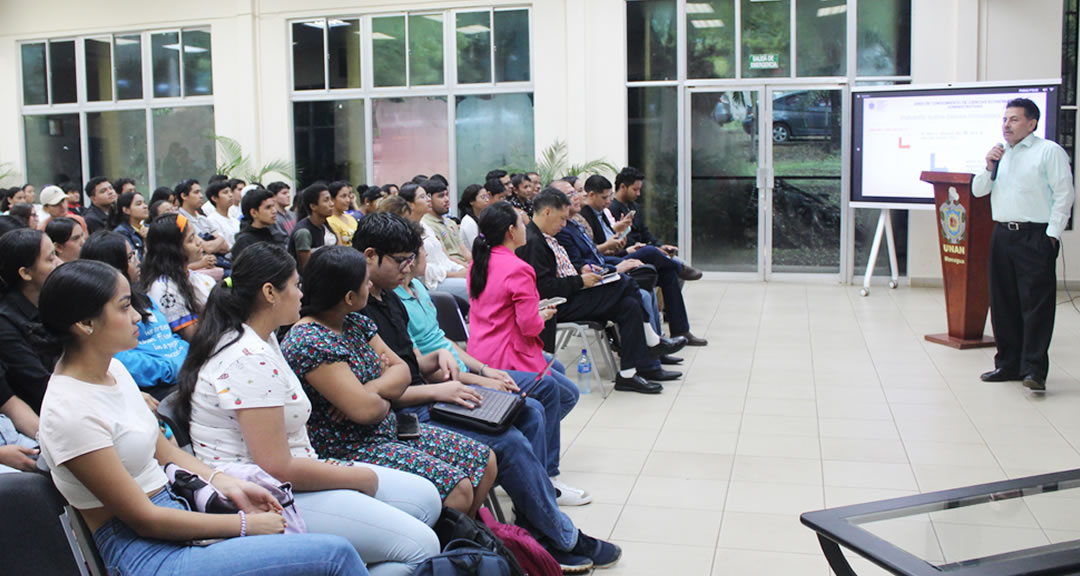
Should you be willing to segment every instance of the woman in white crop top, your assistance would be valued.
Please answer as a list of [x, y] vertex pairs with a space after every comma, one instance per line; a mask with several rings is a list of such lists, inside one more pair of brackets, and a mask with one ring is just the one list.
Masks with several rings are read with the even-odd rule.
[[277, 244], [261, 243], [248, 246], [233, 263], [231, 277], [212, 291], [179, 376], [179, 407], [189, 421], [195, 455], [209, 464], [240, 462], [256, 464], [275, 478], [292, 483], [296, 504], [310, 532], [342, 535], [355, 546], [373, 576], [410, 575], [422, 561], [440, 551], [439, 541], [430, 528], [441, 513], [441, 501], [435, 486], [423, 477], [369, 464], [320, 460], [309, 440], [306, 428], [312, 405], [280, 350], [274, 331], [298, 321], [302, 294], [294, 260]]
[[[41, 411], [39, 437], [43, 457], [50, 466], [57, 489], [81, 514], [92, 532], [103, 561], [111, 574], [189, 574], [254, 572], [285, 575], [328, 574], [367, 574], [362, 562], [350, 543], [338, 537], [307, 534], [283, 535], [285, 525], [278, 502], [262, 487], [221, 474], [214, 474], [212, 469], [164, 439], [136, 384], [114, 354], [137, 346], [139, 314], [132, 308], [129, 282], [117, 270], [102, 262], [80, 260], [59, 266], [44, 283], [39, 301], [43, 325], [64, 343], [64, 351], [47, 388]], [[213, 485], [243, 510], [237, 515], [191, 513], [171, 496], [161, 465], [172, 462], [212, 481]], [[189, 540], [224, 539], [209, 546], [188, 546]]]

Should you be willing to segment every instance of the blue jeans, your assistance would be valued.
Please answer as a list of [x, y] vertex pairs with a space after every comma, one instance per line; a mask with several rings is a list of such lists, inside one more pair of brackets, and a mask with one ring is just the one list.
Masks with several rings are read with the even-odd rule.
[[441, 548], [438, 538], [430, 528], [438, 520], [442, 507], [440, 497], [433, 484], [425, 478], [397, 470], [364, 463], [356, 463], [352, 465], [370, 468], [378, 476], [379, 486], [374, 498], [355, 490], [333, 490], [295, 493], [295, 501], [310, 533], [332, 534], [346, 538], [367, 563], [372, 576], [406, 576], [412, 574], [421, 562], [439, 553]]
[[[463, 434], [486, 444], [495, 452], [498, 463], [497, 481], [509, 495], [514, 505], [518, 524], [524, 527], [544, 542], [548, 542], [558, 549], [569, 551], [576, 545], [578, 531], [569, 517], [560, 510], [556, 502], [555, 490], [548, 476], [544, 456], [547, 452], [543, 404], [533, 398], [527, 398], [525, 407], [512, 427], [502, 434], [494, 435], [463, 427], [434, 420], [435, 425]], [[429, 408], [425, 405], [409, 409], [423, 422], [430, 421]]]
[[[544, 426], [545, 446], [543, 462], [549, 476], [554, 477], [559, 475], [559, 466], [561, 447], [561, 421], [576, 404], [579, 398], [579, 391], [574, 383], [558, 372], [554, 364], [550, 375], [545, 375], [534, 387], [533, 383], [536, 379], [536, 372], [507, 371], [518, 386], [527, 392], [529, 397], [538, 401], [542, 407], [544, 414]], [[533, 443], [534, 451], [537, 446]]]
[[[257, 575], [261, 576], [350, 575], [368, 575], [360, 557], [348, 541], [338, 536], [311, 534], [268, 535], [231, 538], [208, 546], [188, 546], [183, 543], [141, 538], [118, 518], [112, 518], [95, 531], [94, 540], [110, 576], [119, 576], [148, 574], [186, 576], [197, 574]], [[176, 501], [167, 488], [150, 498], [153, 504], [164, 508], [187, 509]]]

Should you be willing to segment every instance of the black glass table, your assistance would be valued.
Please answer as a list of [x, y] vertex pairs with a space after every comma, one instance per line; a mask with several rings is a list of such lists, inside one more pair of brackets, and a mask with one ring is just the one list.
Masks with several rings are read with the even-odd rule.
[[820, 545], [836, 576], [856, 576], [840, 546], [854, 552], [893, 574], [908, 576], [1003, 576], [1080, 574], [1080, 469], [1060, 472], [803, 513], [801, 522], [817, 532]]

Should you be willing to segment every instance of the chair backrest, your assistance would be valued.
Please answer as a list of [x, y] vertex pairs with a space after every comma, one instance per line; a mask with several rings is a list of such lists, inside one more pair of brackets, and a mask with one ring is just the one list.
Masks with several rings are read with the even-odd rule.
[[157, 410], [158, 417], [166, 423], [172, 430], [178, 445], [183, 448], [191, 443], [188, 426], [182, 424], [178, 411], [179, 391], [174, 391], [160, 401]]
[[454, 296], [450, 294], [436, 291], [429, 292], [436, 309], [439, 326], [450, 340], [456, 342], [466, 342], [468, 338], [468, 328]]
[[90, 530], [77, 510], [69, 505], [64, 507], [64, 512], [60, 515], [59, 519], [66, 532], [71, 549], [80, 572], [81, 576], [109, 576], [106, 568], [97, 549]]
[[59, 518], [66, 504], [48, 476], [30, 472], [0, 473], [0, 518], [4, 519], [0, 524], [0, 555], [3, 559], [3, 573], [8, 574], [72, 575], [79, 571]]

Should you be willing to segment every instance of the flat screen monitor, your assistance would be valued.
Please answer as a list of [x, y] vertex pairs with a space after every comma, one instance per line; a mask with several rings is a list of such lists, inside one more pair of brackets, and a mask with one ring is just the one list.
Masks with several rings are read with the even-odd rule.
[[985, 156], [992, 146], [1005, 143], [1001, 131], [1006, 102], [1016, 98], [1028, 98], [1038, 106], [1041, 116], [1035, 135], [1055, 141], [1057, 136], [1059, 82], [1042, 82], [1020, 85], [962, 85], [927, 87], [882, 87], [854, 89], [852, 93], [853, 121], [851, 199], [853, 205], [895, 205], [899, 208], [934, 203], [933, 188], [919, 179], [921, 171], [968, 172], [977, 174], [985, 169]]

